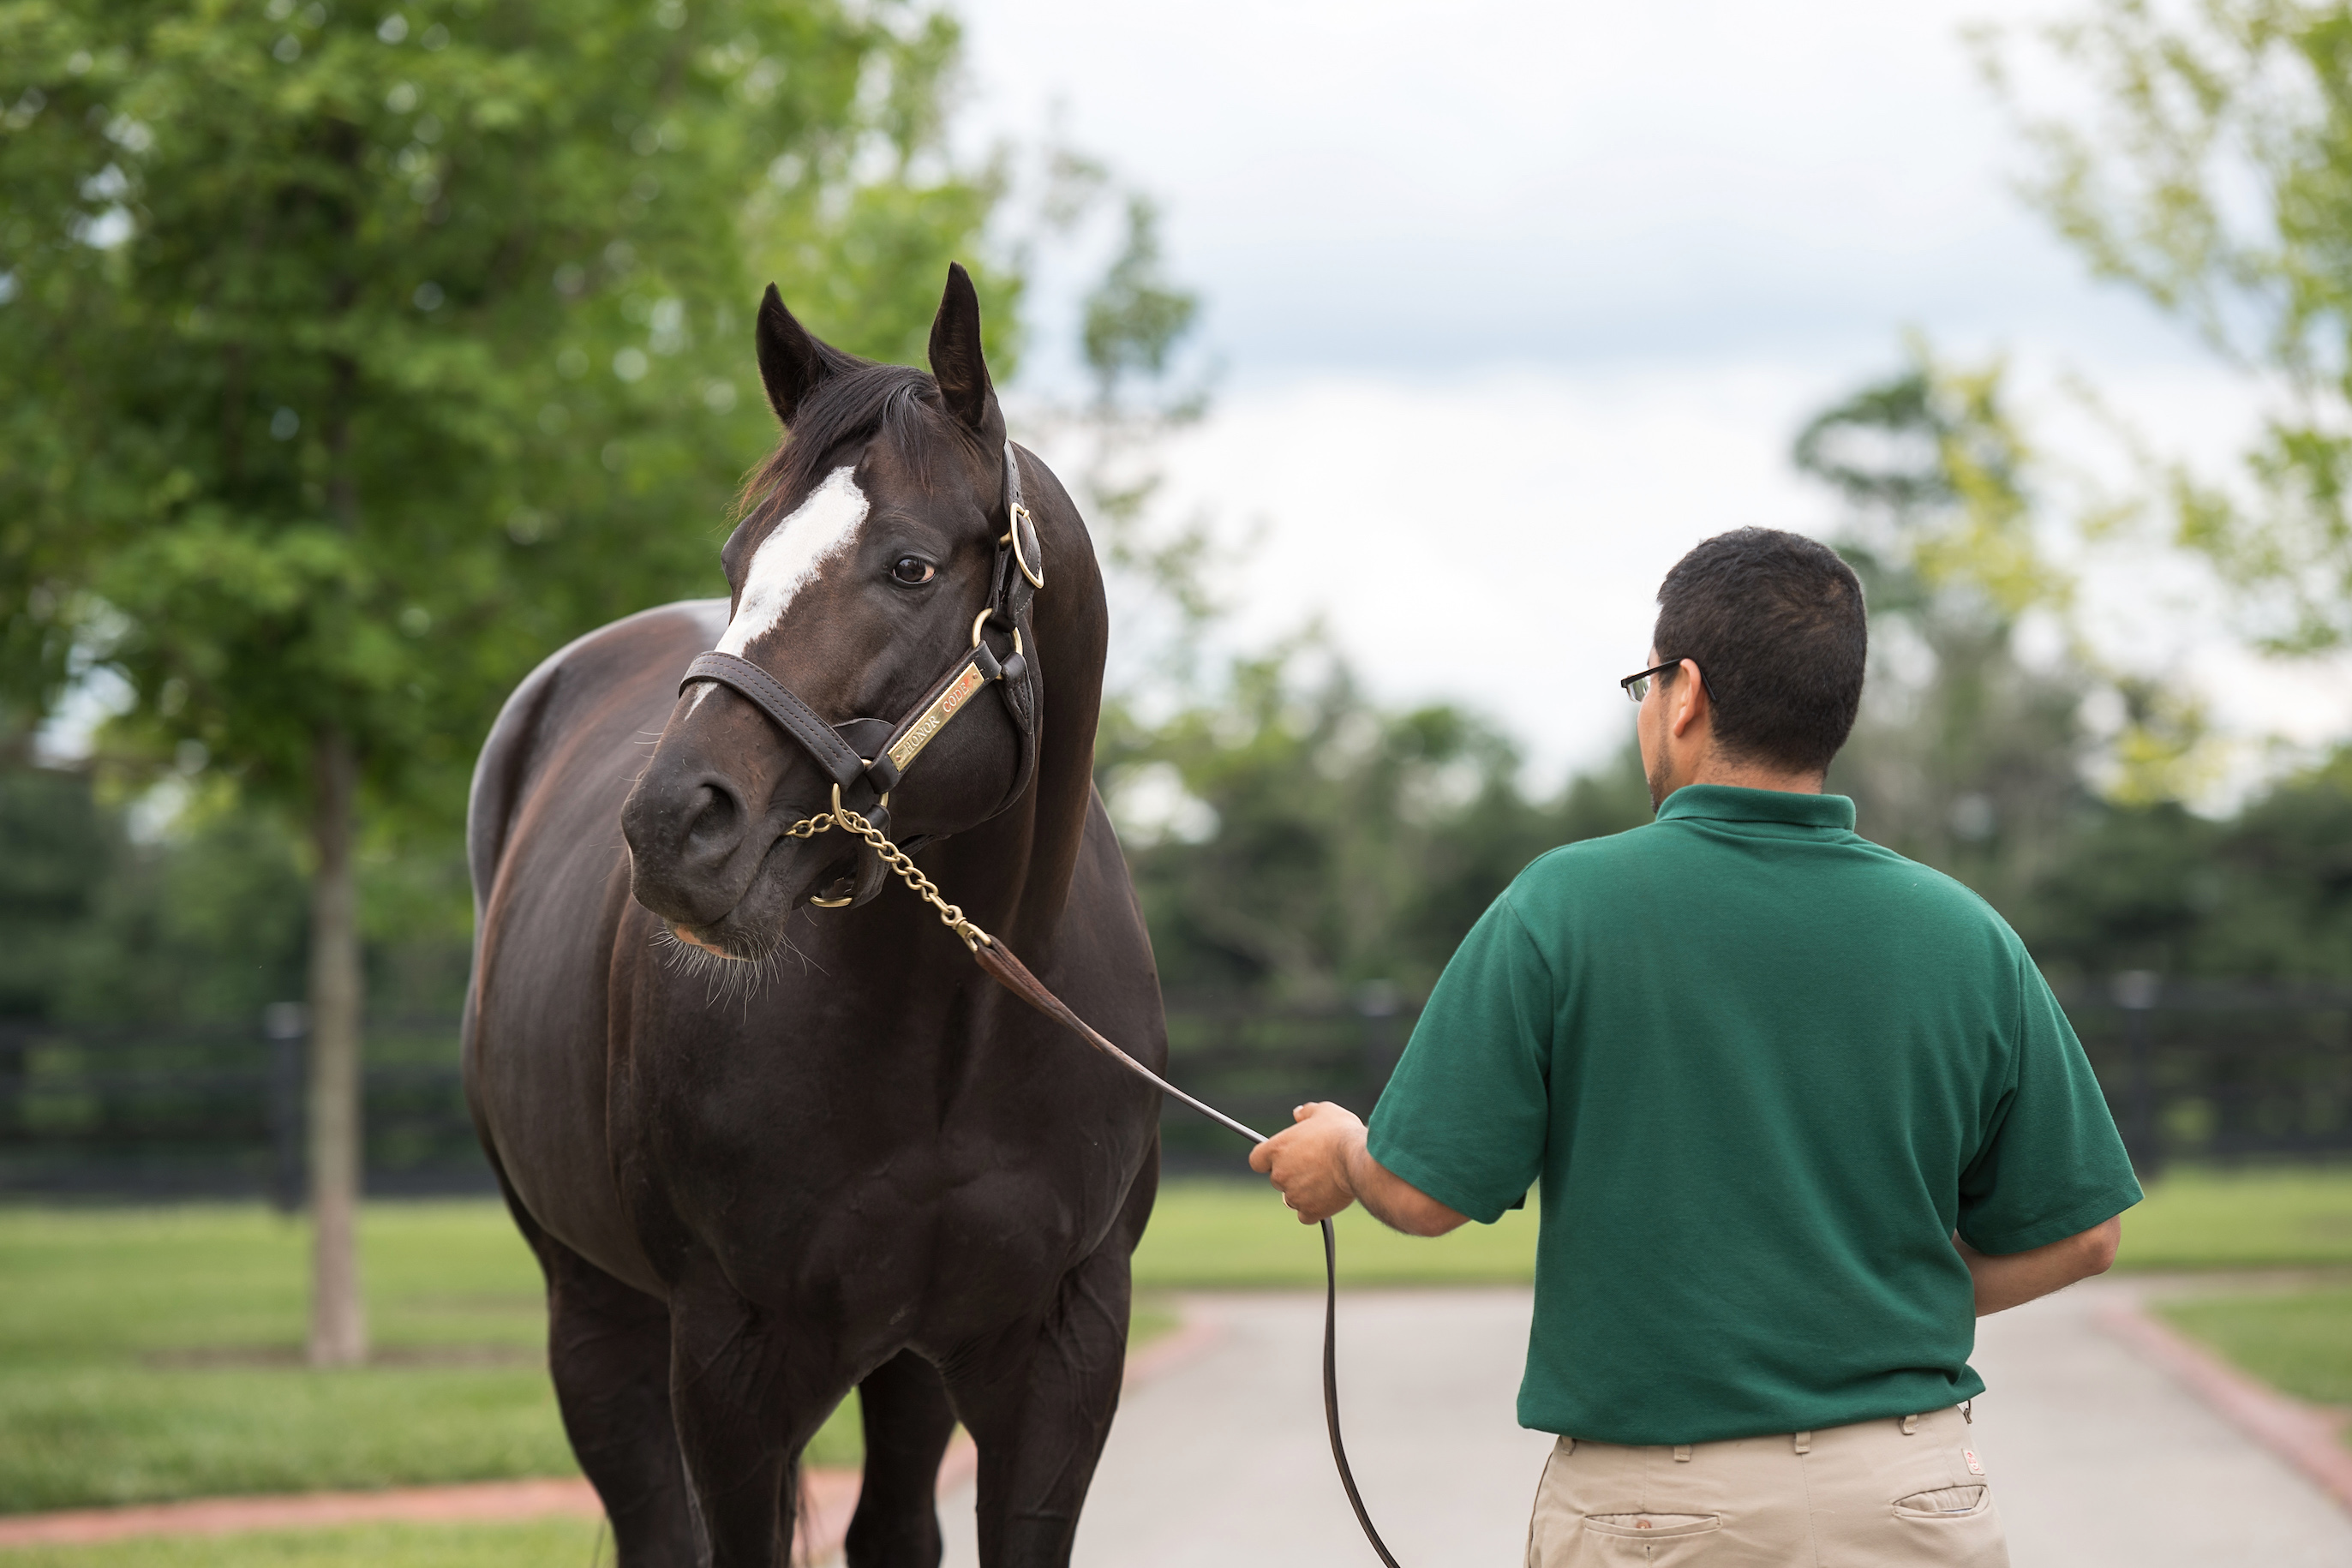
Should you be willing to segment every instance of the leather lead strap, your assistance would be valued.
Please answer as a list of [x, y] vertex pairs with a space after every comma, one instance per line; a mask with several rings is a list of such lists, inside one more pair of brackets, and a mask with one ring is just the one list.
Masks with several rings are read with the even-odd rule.
[[1028, 1005], [1064, 1026], [1088, 1044], [1155, 1088], [1255, 1144], [1265, 1141], [1262, 1134], [1170, 1084], [1090, 1026], [1036, 978], [1000, 939], [993, 938], [971, 949], [976, 960], [990, 975]]
[[[987, 937], [971, 946], [972, 954], [982, 969], [1006, 989], [1144, 1081], [1255, 1144], [1265, 1142], [1262, 1134], [1171, 1085], [1094, 1029], [1028, 970], [1000, 938]], [[1336, 1466], [1350, 1506], [1367, 1540], [1386, 1568], [1401, 1568], [1370, 1520], [1344, 1449], [1339, 1409], [1336, 1363], [1336, 1237], [1330, 1219], [1320, 1224], [1327, 1274], [1327, 1294], [1322, 1363], [1323, 1390], [1327, 1428]]]

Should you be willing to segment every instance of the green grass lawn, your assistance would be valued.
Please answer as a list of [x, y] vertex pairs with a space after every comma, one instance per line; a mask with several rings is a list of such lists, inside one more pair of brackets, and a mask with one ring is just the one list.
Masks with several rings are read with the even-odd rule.
[[[2352, 1268], [2352, 1165], [2229, 1173], [2179, 1168], [2150, 1185], [2146, 1201], [2126, 1213], [2117, 1268], [2127, 1270], [2203, 1270], [2274, 1267]], [[1319, 1285], [1323, 1276], [1318, 1232], [1299, 1224], [1267, 1187], [1245, 1181], [1193, 1181], [1170, 1184], [1135, 1260], [1138, 1285], [1150, 1289]], [[1528, 1208], [1507, 1214], [1495, 1226], [1471, 1226], [1435, 1240], [1402, 1237], [1351, 1209], [1339, 1219], [1338, 1250], [1342, 1285], [1423, 1284], [1523, 1281], [1532, 1278], [1537, 1214], [1532, 1198]]]
[[[1326, 1278], [1318, 1228], [1302, 1225], [1270, 1186], [1260, 1181], [1192, 1179], [1166, 1184], [1133, 1263], [1136, 1284], [1142, 1290], [1214, 1288], [1319, 1287]], [[1533, 1278], [1537, 1214], [1531, 1198], [1527, 1209], [1509, 1212], [1494, 1226], [1469, 1225], [1443, 1238], [1412, 1237], [1387, 1229], [1354, 1207], [1336, 1221], [1339, 1273], [1343, 1288], [1356, 1286], [1526, 1282]]]
[[157, 1537], [89, 1546], [0, 1549], [0, 1563], [10, 1568], [345, 1568], [362, 1563], [372, 1568], [587, 1568], [614, 1562], [611, 1544], [597, 1523], [573, 1518], [492, 1525], [371, 1525], [331, 1530], [196, 1537]]
[[[237, 1493], [371, 1487], [576, 1474], [543, 1364], [544, 1310], [537, 1265], [495, 1201], [368, 1205], [363, 1216], [363, 1273], [379, 1363], [356, 1371], [318, 1372], [299, 1364], [307, 1296], [307, 1230], [257, 1205], [202, 1205], [142, 1210], [7, 1207], [0, 1213], [0, 1512]], [[859, 1450], [854, 1402], [838, 1414], [810, 1452], [817, 1463], [854, 1463]]]
[[[362, 1370], [321, 1373], [299, 1364], [307, 1300], [308, 1229], [257, 1205], [199, 1205], [148, 1209], [0, 1206], [0, 1513], [239, 1493], [374, 1487], [575, 1474], [543, 1363], [544, 1310], [538, 1268], [497, 1202], [467, 1201], [369, 1204], [363, 1213], [363, 1273], [377, 1363]], [[1268, 1193], [1217, 1185], [1193, 1202], [1183, 1188], [1163, 1208], [1164, 1231], [1208, 1261], [1161, 1270], [1171, 1285], [1319, 1279], [1319, 1248]], [[854, 1400], [829, 1422], [808, 1454], [814, 1464], [856, 1464], [861, 1450]], [[1213, 1244], [1220, 1228], [1246, 1227], [1245, 1215], [1261, 1221], [1251, 1245], [1267, 1261], [1235, 1272]], [[1138, 1344], [1175, 1326], [1174, 1315], [1145, 1295], [1132, 1324]]]
[[2317, 1404], [2352, 1406], [2352, 1286], [2257, 1294], [2246, 1292], [2160, 1302], [2156, 1310], [2177, 1327], [2204, 1342], [2247, 1372], [2287, 1394]]
[[2147, 1201], [2126, 1213], [2117, 1268], [2128, 1270], [2192, 1270], [2291, 1267], [2352, 1267], [2352, 1166], [2222, 1172], [2177, 1169], [2149, 1186]]

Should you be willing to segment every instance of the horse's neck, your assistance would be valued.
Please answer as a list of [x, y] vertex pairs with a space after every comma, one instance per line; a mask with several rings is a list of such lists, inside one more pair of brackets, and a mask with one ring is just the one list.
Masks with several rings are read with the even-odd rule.
[[1090, 778], [1056, 778], [1041, 763], [1034, 786], [1005, 814], [943, 843], [932, 878], [949, 901], [960, 904], [986, 928], [1003, 937], [1024, 955], [1045, 959], [1072, 894], [1084, 837], [1090, 795]]
[[[1002, 890], [1002, 896], [982, 896], [977, 887], [966, 909], [990, 909], [1000, 922], [992, 928], [1034, 964], [1051, 962], [1054, 942], [1075, 892], [1093, 798], [1094, 744], [1100, 719], [1105, 633], [1099, 576], [1082, 521], [1055, 485], [1041, 485], [1032, 502], [1059, 577], [1054, 597], [1039, 596], [1032, 657], [1041, 660], [1042, 693], [1036, 741], [1040, 750], [1031, 788], [1003, 816], [950, 841], [940, 858], [943, 868]], [[1057, 650], [1065, 650], [1074, 668], [1058, 669], [1053, 661]], [[951, 902], [962, 897], [952, 889], [943, 889]]]
[[943, 843], [932, 878], [949, 901], [961, 904], [983, 927], [1002, 935], [1031, 963], [1046, 963], [1075, 889], [1092, 800], [1093, 743], [1100, 700], [1096, 690], [1069, 691], [1057, 706], [1050, 684], [1040, 724], [1038, 762], [1031, 788], [1003, 814]]

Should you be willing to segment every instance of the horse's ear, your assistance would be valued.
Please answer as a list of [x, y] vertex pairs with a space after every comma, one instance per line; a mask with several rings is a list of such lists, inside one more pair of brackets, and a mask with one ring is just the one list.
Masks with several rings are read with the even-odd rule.
[[757, 314], [755, 329], [756, 356], [768, 400], [782, 423], [789, 429], [803, 401], [824, 380], [854, 363], [849, 356], [814, 339], [786, 309], [774, 284], [769, 284]]
[[982, 345], [980, 307], [972, 281], [963, 267], [951, 261], [940, 306], [932, 326], [929, 348], [929, 363], [948, 409], [961, 422], [977, 434], [992, 451], [1005, 441], [1004, 423], [985, 363]]

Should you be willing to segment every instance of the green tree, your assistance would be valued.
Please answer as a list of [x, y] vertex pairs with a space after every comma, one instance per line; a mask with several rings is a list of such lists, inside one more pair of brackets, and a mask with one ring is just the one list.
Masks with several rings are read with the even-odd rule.
[[[2199, 816], [2182, 803], [2201, 770], [2203, 720], [2195, 704], [2159, 682], [2115, 671], [2064, 630], [2072, 590], [2038, 542], [2037, 458], [2009, 414], [1999, 365], [1957, 370], [1916, 344], [1910, 366], [1842, 400], [1810, 422], [1795, 446], [1796, 466], [1837, 489], [1849, 508], [1839, 546], [1864, 579], [1871, 607], [1874, 664], [1861, 723], [1831, 773], [1831, 787], [1856, 795], [1869, 835], [1961, 878], [2003, 910], [2046, 968], [2084, 977], [2136, 969], [2219, 978], [2343, 978], [2352, 969], [2352, 762], [2344, 754], [2279, 781], [2224, 821]], [[2017, 632], [2027, 614], [2050, 615], [2067, 644], [2053, 661], [2032, 666], [2018, 657]], [[2079, 715], [2085, 697], [2103, 689], [2121, 699], [2122, 729], [2095, 743]]]
[[61, 1009], [68, 973], [120, 848], [118, 837], [94, 801], [86, 777], [61, 770], [0, 767], [0, 1018], [48, 1017]]
[[[941, 146], [941, 89], [958, 38], [946, 17], [887, 0], [422, 1], [379, 11], [313, 0], [16, 0], [0, 7], [0, 411], [12, 458], [0, 472], [0, 695], [20, 730], [86, 659], [119, 669], [136, 695], [114, 743], [200, 760], [302, 823], [309, 847], [316, 1361], [345, 1363], [364, 1354], [352, 1237], [362, 987], [354, 863], [362, 822], [383, 834], [454, 820], [475, 746], [504, 690], [550, 647], [616, 614], [710, 585], [732, 478], [773, 436], [744, 348], [758, 282], [773, 277], [835, 343], [900, 359], [918, 352], [946, 259], [974, 253], [998, 191], [993, 174], [957, 169]], [[1009, 363], [1018, 277], [982, 271], [998, 366]]]
[[1652, 815], [1637, 757], [1626, 753], [1548, 803], [1529, 800], [1519, 785], [1519, 759], [1507, 737], [1469, 712], [1444, 702], [1398, 711], [1368, 700], [1348, 668], [1310, 634], [1293, 646], [1234, 663], [1226, 686], [1147, 726], [1129, 708], [1111, 708], [1097, 747], [1097, 771], [1121, 826], [1165, 984], [1172, 993], [1227, 993], [1281, 1002], [1330, 1004], [1373, 984], [1425, 993], [1469, 927], [1530, 858], [1563, 841], [1634, 827]]
[[2087, 112], [2045, 116], [2025, 109], [2011, 68], [2021, 51], [1995, 32], [1982, 35], [1979, 55], [1993, 82], [2017, 104], [2038, 162], [2027, 194], [2100, 277], [2122, 283], [2189, 327], [2262, 384], [2268, 412], [2234, 481], [2214, 481], [2176, 463], [2161, 473], [2161, 502], [2179, 542], [2204, 553], [2242, 591], [2255, 635], [2273, 650], [2305, 653], [2352, 641], [2352, 277], [2344, 258], [2352, 235], [2352, 5], [2296, 0], [2210, 0], [2162, 7], [2139, 0], [2094, 0], [2076, 17], [2042, 32], [2042, 42], [2093, 93]]
[[2018, 927], [2044, 967], [2092, 976], [2136, 969], [2215, 979], [2352, 980], [2352, 748], [2276, 781], [2225, 821], [2207, 820], [2172, 802], [2103, 805], [2090, 812], [2016, 916]]
[[2089, 679], [2080, 655], [2054, 671], [2029, 668], [2015, 649], [2021, 620], [2035, 610], [2063, 616], [2071, 586], [2048, 563], [2036, 540], [2029, 476], [2033, 457], [2007, 411], [2000, 365], [1964, 371], [1938, 363], [1923, 344], [1914, 344], [1908, 366], [1849, 395], [1810, 420], [1794, 445], [1794, 465], [1839, 493], [1848, 514], [1836, 544], [1863, 579], [1872, 623], [1872, 668], [1855, 734], [1832, 768], [1831, 787], [1856, 797], [1864, 832], [1893, 847], [1959, 876], [2003, 908], [2012, 907], [2053, 853], [2085, 794], [2080, 773], [2088, 754], [2076, 714]]

